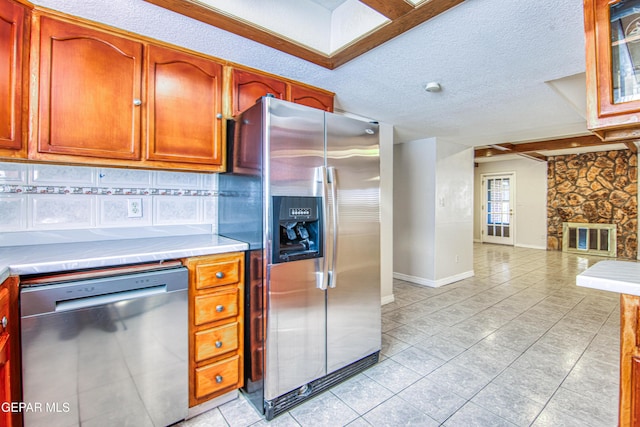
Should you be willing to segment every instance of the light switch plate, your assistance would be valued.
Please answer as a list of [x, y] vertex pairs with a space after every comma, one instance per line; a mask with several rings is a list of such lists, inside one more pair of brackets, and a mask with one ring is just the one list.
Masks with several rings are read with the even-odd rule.
[[138, 198], [128, 198], [127, 201], [127, 218], [140, 218], [143, 216], [142, 205], [142, 199]]

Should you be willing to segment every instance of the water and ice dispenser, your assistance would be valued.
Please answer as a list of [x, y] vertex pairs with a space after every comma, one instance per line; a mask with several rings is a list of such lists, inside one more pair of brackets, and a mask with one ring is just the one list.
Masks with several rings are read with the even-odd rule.
[[322, 257], [323, 237], [323, 227], [321, 214], [322, 202], [321, 197], [306, 197], [274, 196], [273, 203], [274, 222], [273, 227], [273, 263], [279, 263], [305, 259]]

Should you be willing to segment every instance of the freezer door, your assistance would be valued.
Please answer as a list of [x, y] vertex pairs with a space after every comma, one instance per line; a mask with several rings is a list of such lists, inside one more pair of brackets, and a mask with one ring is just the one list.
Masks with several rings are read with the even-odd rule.
[[325, 341], [325, 291], [316, 287], [316, 275], [319, 259], [309, 259], [271, 265], [268, 271], [269, 281], [266, 341], [265, 380], [264, 399], [270, 400], [304, 385], [326, 374]]
[[327, 165], [331, 178], [332, 196], [329, 211], [337, 221], [329, 220], [325, 256], [328, 260], [333, 279], [328, 290], [327, 307], [327, 373], [332, 372], [379, 350], [381, 346], [380, 248], [379, 145], [378, 125], [341, 116], [327, 113], [325, 118], [327, 129]]
[[274, 98], [264, 98], [268, 101], [267, 130], [266, 140], [267, 146], [267, 171], [270, 196], [318, 196], [318, 186], [316, 180], [316, 169], [324, 165], [324, 113], [320, 110], [279, 100]]

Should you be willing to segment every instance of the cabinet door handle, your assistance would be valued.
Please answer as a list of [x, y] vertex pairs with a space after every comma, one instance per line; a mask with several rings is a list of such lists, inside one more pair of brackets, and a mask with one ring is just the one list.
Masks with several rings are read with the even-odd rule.
[[5, 329], [7, 328], [8, 324], [8, 320], [6, 316], [3, 316], [1, 322], [2, 328]]
[[224, 311], [224, 307], [223, 305], [220, 305], [216, 306], [216, 311], [220, 313], [223, 311]]
[[223, 117], [222, 113], [217, 113], [216, 118], [218, 119], [222, 119]]
[[216, 341], [215, 343], [215, 347], [217, 348], [221, 348], [223, 344], [221, 341]]
[[217, 384], [222, 383], [223, 379], [224, 378], [220, 375], [217, 375], [215, 378]]
[[142, 105], [142, 103], [141, 99], [137, 99], [137, 98], [133, 100], [133, 104], [134, 106], [138, 106]]
[[224, 272], [223, 272], [220, 271], [215, 274], [216, 278], [220, 279], [224, 278], [225, 275]]

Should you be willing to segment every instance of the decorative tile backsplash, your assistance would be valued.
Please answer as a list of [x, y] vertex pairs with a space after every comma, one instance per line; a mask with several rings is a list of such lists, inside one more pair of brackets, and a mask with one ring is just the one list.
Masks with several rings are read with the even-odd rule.
[[163, 225], [211, 224], [213, 231], [217, 232], [217, 175], [213, 174], [70, 166], [0, 162], [0, 232], [17, 231], [60, 230], [120, 227], [137, 227]]

